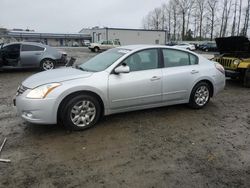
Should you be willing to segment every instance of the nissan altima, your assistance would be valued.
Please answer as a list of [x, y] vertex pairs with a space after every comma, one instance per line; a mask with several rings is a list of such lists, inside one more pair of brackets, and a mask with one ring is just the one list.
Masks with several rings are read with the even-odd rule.
[[37, 124], [55, 124], [60, 122], [67, 127], [74, 130], [82, 130], [94, 126], [101, 116], [130, 111], [145, 109], [170, 105], [187, 103], [191, 107], [197, 109], [201, 108], [207, 105], [211, 97], [215, 96], [218, 92], [224, 89], [225, 83], [224, 68], [219, 64], [209, 60], [193, 52], [172, 47], [144, 45], [133, 45], [115, 48], [102, 53], [83, 63], [78, 63], [76, 67], [64, 68], [42, 72], [34, 75], [26, 79], [18, 88], [14, 101], [16, 105], [18, 112], [24, 120]]

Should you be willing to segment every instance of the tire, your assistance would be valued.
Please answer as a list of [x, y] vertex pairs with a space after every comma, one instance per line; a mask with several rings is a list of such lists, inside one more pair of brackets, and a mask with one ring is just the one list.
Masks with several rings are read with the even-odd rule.
[[43, 59], [40, 64], [40, 69], [43, 71], [51, 70], [55, 68], [55, 61], [51, 59]]
[[244, 80], [244, 86], [246, 87], [250, 87], [250, 68], [249, 68], [245, 71]]
[[100, 48], [99, 50], [99, 47], [94, 47], [94, 52], [97, 52], [95, 53], [99, 52]]
[[191, 108], [198, 109], [203, 108], [209, 102], [211, 95], [211, 89], [209, 85], [205, 82], [198, 82], [200, 83], [196, 84], [192, 90], [189, 101], [189, 105]]
[[230, 76], [231, 80], [236, 80], [238, 78], [235, 76], [231, 76], [231, 78]]
[[97, 123], [100, 118], [101, 114], [101, 107], [97, 99], [94, 97], [90, 95], [85, 94], [81, 94], [76, 96], [75, 96], [67, 101], [66, 102], [61, 112], [60, 116], [62, 124], [68, 129], [73, 130], [84, 130], [93, 126]]

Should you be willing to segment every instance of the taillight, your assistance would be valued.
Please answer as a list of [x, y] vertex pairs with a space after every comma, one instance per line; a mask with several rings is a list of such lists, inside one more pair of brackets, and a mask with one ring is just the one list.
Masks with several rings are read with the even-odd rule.
[[223, 74], [225, 74], [225, 70], [223, 66], [222, 65], [218, 63], [214, 63], [217, 70], [218, 70]]

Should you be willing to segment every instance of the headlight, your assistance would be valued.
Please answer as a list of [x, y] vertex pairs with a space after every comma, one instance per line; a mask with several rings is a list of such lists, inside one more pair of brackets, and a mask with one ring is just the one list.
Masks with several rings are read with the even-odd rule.
[[60, 83], [50, 83], [52, 84], [48, 84], [40, 86], [39, 86], [33, 89], [28, 93], [26, 97], [28, 98], [35, 99], [40, 99], [44, 98], [53, 90], [57, 87], [61, 85]]
[[237, 59], [233, 61], [234, 65], [238, 66], [240, 62], [241, 61]]
[[222, 74], [226, 74], [225, 73], [224, 67], [220, 64], [216, 62], [215, 61], [215, 66], [217, 70], [219, 70]]

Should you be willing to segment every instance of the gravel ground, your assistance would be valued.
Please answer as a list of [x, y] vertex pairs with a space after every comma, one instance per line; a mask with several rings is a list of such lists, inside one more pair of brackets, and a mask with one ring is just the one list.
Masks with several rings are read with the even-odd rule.
[[[0, 72], [0, 144], [6, 136], [7, 142], [1, 154], [0, 158], [12, 159], [10, 164], [0, 163], [0, 187], [115, 187], [241, 187], [250, 187], [250, 89], [243, 88], [237, 81], [227, 80], [227, 85], [224, 91], [212, 99], [209, 104], [203, 110], [193, 110], [184, 105], [173, 106], [113, 115], [106, 117], [94, 128], [81, 132], [69, 132], [62, 127], [55, 125], [33, 125], [23, 122], [12, 105], [12, 99], [20, 82], [37, 71], [36, 70], [26, 71], [16, 71]], [[84, 58], [94, 56], [86, 48], [63, 49], [71, 56], [84, 57]]]

